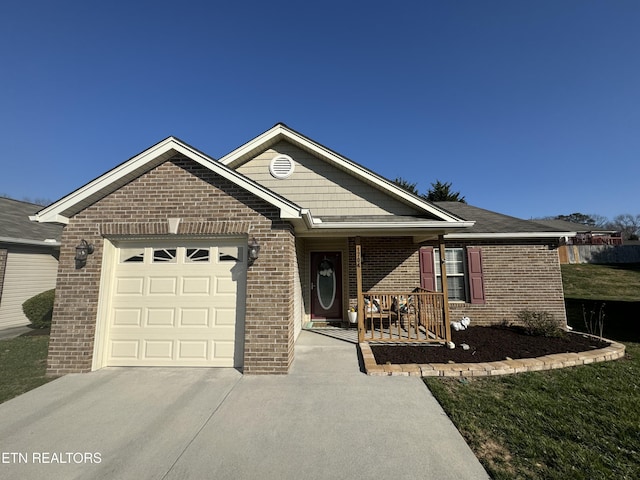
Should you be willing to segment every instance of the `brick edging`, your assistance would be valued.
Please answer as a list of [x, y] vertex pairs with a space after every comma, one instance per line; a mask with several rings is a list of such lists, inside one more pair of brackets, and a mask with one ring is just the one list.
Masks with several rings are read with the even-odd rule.
[[533, 371], [549, 370], [618, 359], [623, 357], [625, 353], [625, 345], [607, 339], [603, 339], [611, 344], [607, 347], [600, 349], [576, 353], [565, 353], [546, 355], [541, 357], [478, 363], [461, 363], [405, 364], [399, 364], [377, 365], [369, 343], [359, 343], [367, 375], [378, 376], [410, 376], [431, 377], [438, 376], [445, 377], [490, 376], [510, 374]]

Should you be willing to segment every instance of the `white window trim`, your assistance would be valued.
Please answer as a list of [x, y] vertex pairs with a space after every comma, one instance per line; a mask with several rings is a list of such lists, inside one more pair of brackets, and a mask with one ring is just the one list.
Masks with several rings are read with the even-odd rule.
[[[448, 298], [449, 303], [469, 303], [470, 299], [468, 270], [466, 256], [466, 249], [462, 247], [453, 247], [449, 248], [445, 248], [445, 259], [447, 251], [462, 251], [462, 273], [451, 273], [451, 269], [447, 268], [447, 278], [457, 277], [458, 278], [462, 277], [464, 285], [464, 298], [460, 299]], [[440, 263], [440, 252], [438, 248], [433, 249], [434, 267], [434, 271], [436, 282], [436, 288], [440, 293], [442, 290], [442, 285]]]

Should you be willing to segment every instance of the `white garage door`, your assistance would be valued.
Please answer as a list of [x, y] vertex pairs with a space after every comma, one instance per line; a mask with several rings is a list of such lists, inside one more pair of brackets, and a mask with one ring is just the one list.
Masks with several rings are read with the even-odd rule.
[[244, 289], [246, 272], [243, 243], [239, 240], [228, 241], [176, 243], [120, 243], [114, 251], [115, 259], [110, 287], [110, 296], [106, 325], [105, 365], [110, 366], [209, 366], [242, 367], [242, 337], [244, 310]]

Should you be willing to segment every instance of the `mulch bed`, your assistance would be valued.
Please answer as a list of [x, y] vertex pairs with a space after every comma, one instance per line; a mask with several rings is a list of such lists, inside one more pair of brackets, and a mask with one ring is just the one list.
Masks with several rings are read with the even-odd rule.
[[[568, 332], [559, 337], [546, 337], [526, 335], [519, 327], [485, 326], [472, 326], [464, 330], [451, 332], [456, 348], [450, 349], [442, 345], [411, 344], [407, 345], [379, 345], [371, 344], [371, 348], [378, 365], [391, 364], [464, 363], [492, 362], [508, 359], [532, 358], [551, 354], [580, 352], [607, 347], [610, 343], [576, 333]], [[463, 350], [461, 344], [469, 345], [469, 350]]]

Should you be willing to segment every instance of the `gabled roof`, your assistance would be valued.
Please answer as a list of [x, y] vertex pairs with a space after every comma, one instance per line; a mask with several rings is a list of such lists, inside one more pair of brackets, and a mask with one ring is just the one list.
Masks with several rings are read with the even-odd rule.
[[303, 135], [282, 123], [278, 123], [270, 129], [222, 157], [219, 162], [234, 169], [281, 141], [286, 141], [306, 151], [331, 165], [348, 173], [388, 195], [434, 217], [440, 222], [450, 222], [452, 226], [465, 228], [473, 224], [473, 221], [463, 221], [455, 215], [440, 208], [434, 204], [408, 192], [389, 180]]
[[66, 224], [72, 216], [146, 172], [178, 154], [182, 155], [194, 161], [236, 184], [280, 209], [281, 218], [294, 219], [302, 218], [304, 212], [298, 206], [222, 164], [178, 139], [174, 137], [169, 137], [109, 171], [32, 216], [31, 220], [39, 222], [54, 222]]
[[40, 225], [29, 221], [29, 217], [42, 209], [43, 206], [7, 198], [0, 198], [0, 243], [7, 243], [36, 245], [59, 246], [62, 233], [62, 227], [58, 225]]
[[[404, 190], [388, 180], [296, 132], [280, 123], [217, 161], [175, 137], [169, 137], [121, 164], [30, 217], [32, 221], [67, 224], [71, 217], [134, 179], [178, 154], [196, 162], [279, 208], [281, 218], [291, 220], [298, 233], [304, 235], [354, 234], [389, 235], [425, 235], [427, 230], [432, 236], [473, 226], [473, 220], [464, 220]], [[236, 167], [281, 140], [286, 140], [371, 185], [389, 195], [415, 207], [420, 214], [397, 221], [391, 216], [375, 218], [350, 217], [349, 221], [327, 218], [314, 218], [313, 213], [238, 172]]]
[[547, 225], [534, 221], [521, 219], [476, 207], [471, 205], [459, 202], [435, 202], [438, 206], [462, 218], [473, 218], [476, 222], [473, 227], [465, 231], [448, 234], [445, 238], [559, 238], [565, 236], [575, 235], [575, 230]]

